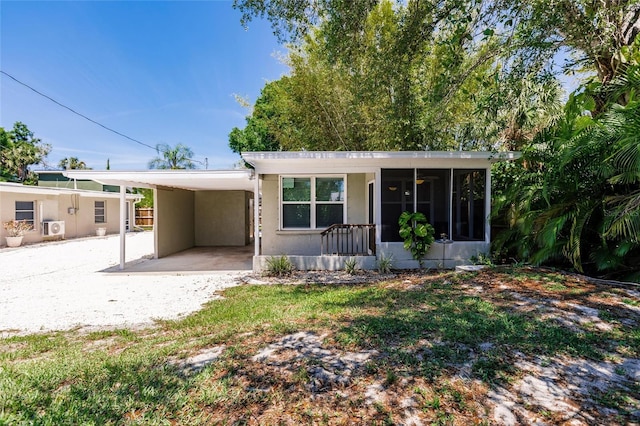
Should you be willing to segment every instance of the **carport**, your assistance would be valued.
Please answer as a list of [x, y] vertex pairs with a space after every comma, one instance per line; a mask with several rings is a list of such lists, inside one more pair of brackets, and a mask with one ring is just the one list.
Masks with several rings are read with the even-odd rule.
[[69, 178], [93, 180], [106, 185], [120, 186], [120, 269], [124, 269], [126, 245], [125, 231], [126, 211], [126, 187], [153, 188], [154, 198], [154, 258], [159, 259], [196, 247], [246, 247], [254, 241], [255, 216], [254, 201], [257, 197], [258, 190], [252, 169], [238, 170], [170, 170], [122, 171], [67, 170], [62, 173]]

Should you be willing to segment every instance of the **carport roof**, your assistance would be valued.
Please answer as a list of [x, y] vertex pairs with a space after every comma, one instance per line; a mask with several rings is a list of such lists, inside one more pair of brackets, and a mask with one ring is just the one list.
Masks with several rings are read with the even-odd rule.
[[243, 190], [254, 191], [253, 171], [248, 169], [239, 170], [156, 170], [134, 171], [106, 171], [84, 170], [66, 170], [62, 172], [64, 176], [71, 178], [92, 180], [107, 185], [154, 188], [161, 187], [176, 188], [195, 191], [200, 190]]

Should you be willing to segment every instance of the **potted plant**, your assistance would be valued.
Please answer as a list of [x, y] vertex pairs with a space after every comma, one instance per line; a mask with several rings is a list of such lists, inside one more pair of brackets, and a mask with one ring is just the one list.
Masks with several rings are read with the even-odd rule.
[[8, 247], [17, 247], [21, 245], [24, 234], [32, 229], [32, 225], [25, 220], [11, 220], [3, 223], [3, 228], [7, 231], [6, 242]]
[[106, 234], [106, 227], [99, 227], [97, 228], [96, 229], [96, 235], [99, 236], [105, 236]]
[[414, 260], [417, 260], [422, 270], [424, 263], [424, 257], [434, 241], [434, 229], [432, 225], [428, 223], [425, 215], [420, 212], [412, 212], [405, 211], [400, 216], [398, 221], [400, 228], [399, 234], [404, 241], [404, 249], [410, 251]]

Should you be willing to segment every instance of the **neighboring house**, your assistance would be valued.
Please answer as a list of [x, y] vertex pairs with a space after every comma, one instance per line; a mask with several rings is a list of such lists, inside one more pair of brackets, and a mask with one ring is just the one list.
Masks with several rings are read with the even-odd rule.
[[491, 175], [490, 169], [493, 162], [518, 158], [518, 153], [412, 151], [408, 152], [247, 152], [241, 157], [255, 169], [222, 171], [194, 170], [174, 170], [131, 172], [70, 170], [63, 173], [68, 177], [94, 180], [106, 185], [121, 185], [153, 188], [155, 196], [155, 257], [161, 257], [196, 246], [246, 245], [254, 242], [254, 270], [264, 269], [267, 258], [285, 254], [301, 269], [341, 269], [348, 257], [356, 257], [363, 268], [375, 268], [376, 258], [393, 256], [395, 268], [415, 268], [419, 265], [403, 247], [398, 231], [398, 217], [404, 211], [422, 211], [435, 229], [435, 238], [443, 241], [434, 244], [426, 257], [428, 267], [443, 264], [448, 267], [467, 262], [472, 256], [488, 252], [490, 243]]
[[[11, 220], [25, 220], [32, 224], [33, 229], [24, 236], [23, 243], [33, 243], [50, 240], [96, 235], [96, 228], [106, 228], [106, 233], [117, 233], [120, 229], [120, 194], [116, 193], [91, 190], [56, 188], [52, 188], [40, 186], [31, 186], [13, 183], [0, 183], [0, 222], [5, 222]], [[134, 218], [134, 203], [141, 199], [141, 195], [127, 194], [126, 199], [127, 207], [125, 219]], [[0, 244], [4, 245], [6, 233], [4, 229], [0, 228]]]
[[63, 171], [57, 170], [46, 170], [42, 171], [35, 171], [38, 175], [38, 186], [43, 187], [70, 189], [75, 189], [95, 191], [119, 193], [119, 186], [111, 185], [104, 185], [98, 182], [91, 180], [75, 179], [69, 178], [63, 175]]

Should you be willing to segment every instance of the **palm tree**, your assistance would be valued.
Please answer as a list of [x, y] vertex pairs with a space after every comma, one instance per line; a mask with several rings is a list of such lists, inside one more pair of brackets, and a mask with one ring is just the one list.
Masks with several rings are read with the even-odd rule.
[[196, 167], [192, 159], [194, 155], [193, 151], [188, 147], [180, 143], [173, 148], [167, 144], [156, 144], [156, 151], [160, 155], [149, 162], [149, 169], [195, 169]]
[[599, 99], [608, 100], [597, 118], [585, 115], [583, 111], [595, 108], [594, 95], [587, 89], [573, 94], [566, 106], [565, 116], [553, 126], [538, 134], [532, 145], [523, 154], [529, 166], [512, 180], [518, 183], [510, 185], [496, 204], [496, 211], [506, 212], [511, 229], [494, 240], [498, 249], [507, 247], [516, 249], [521, 257], [537, 264], [552, 261], [568, 261], [577, 271], [612, 275], [640, 282], [640, 101], [634, 95], [640, 92], [640, 66], [629, 65], [623, 74], [606, 86], [594, 86]]
[[70, 158], [65, 157], [58, 162], [58, 167], [67, 170], [85, 170], [89, 169], [84, 161], [80, 161], [77, 157], [68, 157]]

